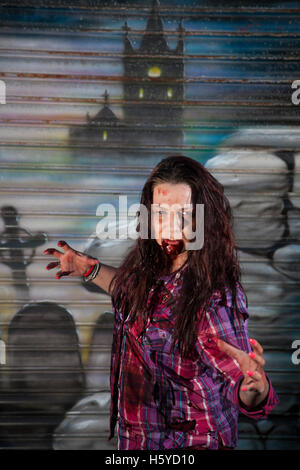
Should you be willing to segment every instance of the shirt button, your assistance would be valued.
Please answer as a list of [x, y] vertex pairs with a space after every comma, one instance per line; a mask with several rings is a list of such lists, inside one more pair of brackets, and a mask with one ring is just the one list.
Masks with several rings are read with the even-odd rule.
[[158, 317], [157, 316], [153, 316], [153, 320], [154, 322], [158, 321]]
[[192, 406], [192, 403], [190, 401], [186, 404], [188, 404], [188, 406]]

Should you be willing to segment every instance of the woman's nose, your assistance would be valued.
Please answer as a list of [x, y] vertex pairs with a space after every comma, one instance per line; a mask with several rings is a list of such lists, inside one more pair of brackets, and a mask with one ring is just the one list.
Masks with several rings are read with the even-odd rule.
[[171, 213], [170, 216], [170, 234], [169, 239], [172, 240], [181, 239], [182, 237], [182, 233], [183, 229], [181, 217], [178, 214], [174, 213], [176, 214]]

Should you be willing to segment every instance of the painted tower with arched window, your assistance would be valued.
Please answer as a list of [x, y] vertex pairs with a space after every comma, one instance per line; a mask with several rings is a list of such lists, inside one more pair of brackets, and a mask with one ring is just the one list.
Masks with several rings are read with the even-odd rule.
[[153, 0], [152, 7], [143, 36], [137, 49], [134, 48], [130, 39], [130, 29], [126, 22], [124, 26], [124, 43], [123, 56], [124, 78], [123, 96], [124, 100], [124, 120], [127, 126], [132, 126], [136, 129], [134, 141], [159, 145], [179, 145], [183, 143], [182, 123], [183, 119], [184, 79], [184, 57], [183, 29], [181, 21], [176, 32], [178, 39], [175, 49], [170, 49], [164, 33], [162, 20], [159, 11], [159, 4], [158, 0]]
[[[127, 154], [137, 151], [142, 145], [144, 149], [149, 147], [149, 152], [155, 147], [159, 149], [164, 146], [168, 154], [173, 146], [178, 148], [183, 142], [184, 58], [183, 28], [181, 21], [176, 32], [177, 41], [176, 48], [170, 49], [164, 33], [162, 20], [160, 16], [158, 0], [153, 0], [145, 31], [142, 36], [139, 47], [135, 49], [132, 44], [130, 36], [130, 29], [125, 21], [124, 29], [123, 49], [123, 75], [122, 118], [117, 117], [112, 109], [109, 100], [109, 93], [106, 89], [104, 95], [105, 101], [103, 107], [92, 117], [87, 113], [85, 125], [71, 126], [69, 132], [70, 144], [81, 144], [93, 147], [93, 156], [104, 158], [108, 157], [108, 152], [112, 152], [113, 157], [122, 158]], [[75, 148], [73, 155], [74, 159], [82, 154]]]

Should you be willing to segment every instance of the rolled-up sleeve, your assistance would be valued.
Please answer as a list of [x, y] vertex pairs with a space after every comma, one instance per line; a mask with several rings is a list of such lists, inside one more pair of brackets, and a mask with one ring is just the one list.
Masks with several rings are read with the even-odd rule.
[[279, 399], [274, 389], [269, 376], [265, 374], [269, 384], [269, 389], [268, 394], [262, 402], [255, 408], [250, 408], [242, 402], [239, 397], [239, 389], [244, 377], [237, 360], [223, 353], [217, 346], [215, 340], [219, 338], [235, 347], [240, 349], [248, 353], [252, 351], [251, 345], [249, 339], [247, 324], [249, 315], [246, 305], [243, 301], [241, 290], [238, 304], [240, 312], [231, 305], [223, 305], [219, 302], [214, 302], [210, 307], [206, 313], [207, 319], [206, 328], [201, 330], [198, 335], [197, 344], [197, 349], [206, 365], [214, 369], [220, 381], [220, 392], [225, 400], [229, 401], [237, 407], [240, 412], [249, 417], [255, 419], [259, 419], [263, 418], [279, 403]]
[[239, 390], [242, 379], [238, 381], [235, 387], [233, 394], [233, 400], [238, 405], [239, 411], [250, 418], [257, 420], [262, 418], [268, 415], [271, 410], [279, 403], [279, 399], [277, 395], [271, 382], [270, 378], [267, 373], [265, 373], [267, 380], [269, 384], [269, 390], [267, 395], [264, 400], [255, 407], [250, 408], [246, 404], [242, 403], [239, 397]]

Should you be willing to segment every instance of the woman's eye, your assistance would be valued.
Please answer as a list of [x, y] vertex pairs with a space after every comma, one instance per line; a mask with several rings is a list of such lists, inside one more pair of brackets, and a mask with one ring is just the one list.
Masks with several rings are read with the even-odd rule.
[[[191, 214], [188, 212], [182, 211], [184, 212], [179, 212], [179, 216], [187, 216]], [[164, 215], [168, 213], [165, 211], [160, 210], [155, 213], [158, 215]]]

